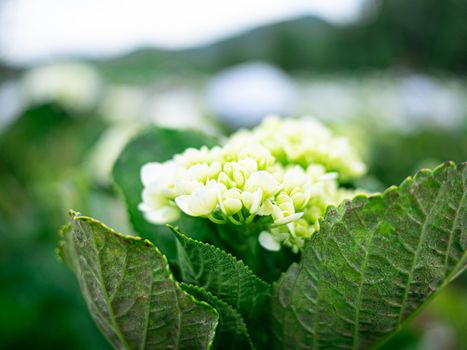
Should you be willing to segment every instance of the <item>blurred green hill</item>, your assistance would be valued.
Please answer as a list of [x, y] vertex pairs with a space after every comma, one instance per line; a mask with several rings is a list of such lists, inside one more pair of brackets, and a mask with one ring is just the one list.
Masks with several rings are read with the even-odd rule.
[[[328, 51], [329, 39], [335, 29], [332, 25], [323, 20], [316, 17], [306, 17], [260, 27], [212, 44], [190, 49], [173, 51], [149, 48], [141, 49], [118, 58], [94, 62], [105, 77], [128, 80], [131, 76], [140, 75], [143, 71], [148, 80], [155, 79], [160, 72], [191, 72], [195, 70], [206, 74], [213, 73], [223, 68], [246, 61], [257, 60], [267, 61], [277, 65], [287, 70], [293, 70], [297, 68], [303, 68], [303, 62], [323, 62]], [[302, 63], [298, 65], [297, 58], [300, 54], [303, 58], [298, 58]], [[291, 46], [295, 52], [289, 51]]]
[[260, 27], [212, 44], [190, 49], [175, 51], [145, 48], [114, 59], [93, 62], [111, 80], [131, 80], [140, 77], [150, 80], [157, 77], [161, 72], [173, 72], [198, 71], [202, 73], [212, 73], [228, 66], [251, 60], [261, 60], [270, 62], [289, 72], [313, 71], [326, 72], [352, 70], [362, 71], [364, 70], [396, 68], [457, 73], [467, 73], [467, 0], [415, 0], [409, 1], [399, 0], [381, 1], [378, 9], [373, 1], [367, 1], [364, 7], [359, 21], [343, 25], [333, 25], [317, 17], [307, 16]]
[[[140, 83], [149, 82], [163, 74], [193, 72], [204, 74], [211, 74], [223, 68], [243, 62], [260, 60], [270, 62], [289, 72], [304, 72], [365, 71], [379, 69], [396, 68], [455, 74], [467, 74], [467, 0], [410, 0], [366, 0], [362, 8], [360, 18], [351, 23], [336, 25], [314, 16], [301, 17], [256, 28], [215, 43], [183, 50], [168, 50], [153, 48], [142, 48], [127, 54], [113, 58], [97, 59], [86, 59], [90, 63], [95, 64], [107, 80], [117, 82]], [[0, 80], [15, 76], [20, 70], [11, 68], [0, 62]]]

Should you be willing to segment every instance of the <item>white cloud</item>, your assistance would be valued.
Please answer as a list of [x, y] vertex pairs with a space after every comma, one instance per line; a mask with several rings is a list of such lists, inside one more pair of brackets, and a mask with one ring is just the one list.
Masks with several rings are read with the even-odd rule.
[[3, 28], [0, 40], [0, 56], [11, 62], [27, 63], [60, 55], [111, 55], [121, 53], [143, 45], [170, 48], [183, 48], [203, 44], [252, 27], [300, 15], [315, 14], [320, 15], [332, 21], [345, 21], [353, 18], [358, 12], [362, 0], [314, 0], [310, 1], [298, 0], [239, 0], [226, 2], [213, 0], [184, 1], [178, 0], [165, 1], [147, 0], [9, 0], [4, 4], [0, 19], [0, 27]]

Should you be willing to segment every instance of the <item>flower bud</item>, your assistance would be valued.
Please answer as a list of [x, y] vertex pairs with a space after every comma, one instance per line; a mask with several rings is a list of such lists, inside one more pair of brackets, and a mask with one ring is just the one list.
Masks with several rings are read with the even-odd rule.
[[262, 169], [263, 170], [274, 163], [274, 158], [268, 149], [258, 144], [254, 144], [242, 148], [238, 155], [239, 159], [250, 158], [255, 160], [257, 164], [258, 169]]
[[271, 199], [267, 199], [269, 200], [264, 201], [260, 208], [259, 209], [256, 214], [262, 216], [270, 216], [273, 214], [274, 210], [280, 210], [281, 209], [276, 206]]
[[257, 171], [250, 175], [246, 182], [245, 189], [250, 192], [254, 192], [258, 189], [262, 190], [264, 197], [269, 197], [275, 194], [279, 189], [279, 184], [277, 180], [267, 171], [261, 170], [262, 171]]
[[246, 209], [252, 214], [254, 214], [259, 210], [262, 199], [263, 194], [261, 189], [259, 189], [254, 192], [250, 192], [246, 191], [242, 192], [241, 197], [242, 202]]
[[291, 198], [293, 202], [294, 207], [299, 210], [304, 208], [308, 202], [310, 196], [302, 192], [298, 192], [298, 191], [291, 195]]
[[225, 172], [221, 172], [218, 176], [218, 177], [217, 181], [227, 187], [225, 188], [230, 188], [232, 185], [232, 181], [228, 175]]
[[245, 176], [247, 177], [258, 170], [258, 166], [256, 161], [252, 158], [251, 157], [247, 157], [239, 160], [238, 163], [242, 168]]
[[276, 202], [278, 206], [281, 210], [283, 217], [291, 215], [295, 213], [295, 209], [293, 201], [285, 192], [281, 192], [276, 198]]
[[293, 223], [294, 225], [294, 233], [296, 237], [308, 238], [309, 237], [315, 232], [315, 228], [314, 226], [309, 224], [304, 218], [300, 218], [302, 219], [297, 220]]
[[286, 171], [283, 177], [283, 190], [288, 193], [291, 193], [295, 188], [299, 187], [301, 188], [305, 186], [310, 182], [310, 178], [300, 166], [295, 166], [286, 170]]
[[224, 214], [228, 216], [231, 216], [237, 213], [241, 210], [243, 205], [241, 199], [241, 193], [239, 189], [233, 188], [234, 189], [229, 189], [223, 192], [220, 203], [221, 204], [221, 208]]
[[185, 213], [191, 216], [206, 216], [210, 214], [216, 207], [217, 203], [217, 197], [218, 191], [214, 188], [206, 187], [195, 189], [191, 195], [183, 195], [175, 198], [175, 201], [178, 207]]
[[210, 161], [210, 151], [205, 145], [199, 149], [191, 148], [186, 149], [183, 153], [175, 156], [174, 158], [176, 162], [183, 165], [188, 168], [196, 164], [205, 163]]
[[211, 171], [209, 165], [205, 163], [201, 163], [193, 165], [189, 168], [187, 173], [188, 177], [196, 180], [202, 182], [206, 181], [206, 179], [210, 178]]
[[238, 168], [239, 169], [235, 169], [235, 170], [233, 173], [233, 179], [237, 187], [243, 187], [245, 182], [245, 177], [242, 171]]

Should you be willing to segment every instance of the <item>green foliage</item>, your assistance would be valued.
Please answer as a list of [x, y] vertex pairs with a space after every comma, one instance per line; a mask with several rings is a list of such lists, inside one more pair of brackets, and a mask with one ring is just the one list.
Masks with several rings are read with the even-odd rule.
[[466, 163], [456, 166], [452, 163], [447, 163], [432, 171], [422, 170], [413, 179], [409, 178], [398, 187], [392, 187], [383, 194], [369, 197], [360, 196], [335, 208], [329, 209], [319, 232], [306, 245], [300, 263], [292, 265], [275, 286], [271, 303], [274, 334], [277, 341], [277, 348], [289, 349], [348, 348], [357, 349], [372, 346], [401, 328], [402, 324], [466, 267], [467, 236], [465, 232], [467, 202], [465, 197], [467, 172]]
[[[141, 195], [143, 187], [140, 177], [141, 166], [149, 162], [162, 162], [170, 159], [175, 154], [183, 152], [187, 147], [200, 147], [204, 145], [210, 147], [217, 144], [217, 140], [199, 132], [165, 129], [155, 127], [147, 129], [130, 142], [120, 156], [115, 165], [113, 171], [114, 179], [127, 204], [130, 220], [136, 232], [144, 237], [152, 240], [156, 245], [167, 257], [172, 262], [175, 258], [175, 242], [172, 232], [164, 225], [155, 225], [148, 222], [138, 208], [138, 204], [142, 201]], [[210, 224], [205, 220], [184, 216], [176, 223], [182, 230], [201, 239], [206, 237], [206, 232], [210, 232]]]
[[[258, 278], [242, 262], [219, 248], [186, 236], [171, 226], [176, 238], [176, 263], [183, 289], [199, 301], [186, 296], [171, 276], [166, 260], [150, 242], [139, 238], [120, 235], [92, 219], [74, 214], [61, 243], [61, 255], [75, 271], [92, 314], [102, 330], [116, 347], [144, 348], [147, 314], [157, 322], [150, 339], [156, 344], [174, 341], [173, 319], [186, 314], [193, 318], [186, 341], [205, 349], [213, 339], [215, 348], [253, 348], [266, 348], [272, 345], [282, 349], [366, 348], [379, 344], [394, 333], [444, 286], [465, 269], [467, 240], [465, 234], [467, 202], [465, 198], [467, 169], [465, 164], [446, 163], [433, 171], [423, 170], [397, 187], [390, 188], [383, 195], [359, 196], [336, 207], [329, 208], [320, 230], [306, 245], [299, 263], [294, 263], [274, 286], [269, 311], [265, 302], [269, 299], [269, 285]], [[183, 299], [181, 309], [174, 308], [175, 303]], [[218, 314], [220, 323], [214, 333]], [[185, 329], [174, 327], [183, 334]]]
[[[261, 226], [250, 225], [244, 226], [214, 225], [205, 219], [184, 217], [176, 224], [177, 228], [152, 225], [145, 220], [138, 207], [143, 186], [140, 180], [140, 169], [144, 163], [167, 160], [191, 146], [216, 145], [216, 140], [194, 132], [151, 128], [136, 137], [125, 149], [114, 168], [114, 178], [126, 201], [131, 222], [141, 238], [120, 235], [95, 220], [74, 213], [60, 246], [61, 257], [74, 269], [87, 303], [96, 322], [112, 344], [118, 348], [141, 348], [175, 346], [180, 332], [180, 348], [254, 348], [263, 349], [274, 346], [283, 349], [365, 348], [378, 345], [393, 334], [430, 299], [465, 268], [467, 240], [465, 233], [466, 219], [466, 164], [446, 163], [433, 171], [423, 170], [397, 187], [390, 188], [383, 195], [359, 196], [336, 207], [329, 208], [319, 231], [306, 244], [301, 254], [292, 260], [285, 249], [271, 255], [258, 245], [256, 232]], [[279, 272], [289, 269], [272, 287], [257, 276], [268, 276], [267, 281], [275, 281]], [[177, 326], [175, 320], [184, 321], [187, 328]], [[156, 327], [145, 326], [149, 316]]]
[[93, 219], [71, 212], [71, 223], [62, 231], [63, 239], [60, 245], [59, 253], [75, 272], [89, 308], [96, 322], [111, 343], [118, 349], [206, 349], [212, 342], [219, 315], [208, 304], [197, 301], [184, 292], [173, 279], [169, 271], [166, 259], [150, 242], [141, 238], [121, 235]]
[[184, 290], [198, 299], [206, 302], [215, 307], [219, 315], [219, 325], [216, 331], [216, 336], [214, 342], [214, 347], [221, 349], [254, 349], [254, 347], [247, 329], [247, 327], [240, 313], [231, 306], [204, 289], [193, 285], [182, 283], [181, 286]]
[[411, 133], [402, 133], [383, 131], [377, 131], [378, 127], [371, 125], [365, 127], [370, 136], [371, 148], [370, 170], [373, 175], [387, 186], [399, 183], [409, 174], [414, 172], [423, 167], [433, 167], [440, 163], [445, 159], [449, 159], [455, 162], [461, 162], [467, 159], [467, 119], [463, 126], [455, 130], [446, 130], [442, 128], [425, 127], [417, 130]]
[[248, 320], [256, 319], [263, 313], [266, 302], [269, 295], [270, 286], [255, 276], [243, 262], [238, 260], [233, 256], [225, 252], [218, 248], [202, 242], [196, 241], [186, 236], [176, 229], [172, 228], [177, 238], [177, 251], [178, 265], [181, 271], [181, 278], [184, 282], [199, 285], [233, 307]]
[[[72, 350], [87, 349], [109, 349], [109, 345], [97, 329], [88, 313], [80, 292], [72, 276], [65, 266], [58, 264], [54, 251], [57, 239], [56, 230], [63, 223], [65, 207], [62, 194], [72, 189], [76, 178], [83, 178], [84, 174], [75, 171], [77, 165], [82, 163], [105, 127], [104, 123], [93, 115], [71, 115], [55, 104], [46, 104], [27, 108], [16, 120], [5, 129], [1, 130], [0, 141], [0, 349], [19, 349], [36, 348], [61, 349], [65, 347]], [[81, 201], [69, 195], [68, 199], [81, 210], [85, 210]], [[82, 188], [79, 195], [86, 199], [88, 191]], [[98, 191], [93, 191], [94, 199], [99, 197]], [[92, 208], [94, 215], [99, 214]]]
[[95, 142], [104, 129], [105, 125], [94, 117], [90, 116], [74, 117], [55, 104], [44, 104], [27, 109], [14, 124], [0, 136], [0, 163], [1, 175], [8, 174], [16, 177], [21, 181], [37, 182], [41, 180], [48, 180], [62, 174], [65, 170], [77, 165], [84, 157], [86, 153]]

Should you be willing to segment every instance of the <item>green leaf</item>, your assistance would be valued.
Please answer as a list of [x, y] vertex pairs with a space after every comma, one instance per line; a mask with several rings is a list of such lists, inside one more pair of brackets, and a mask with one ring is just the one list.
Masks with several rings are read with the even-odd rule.
[[63, 238], [59, 246], [59, 253], [75, 272], [85, 299], [92, 315], [100, 329], [116, 349], [207, 349], [212, 343], [218, 319], [218, 313], [206, 303], [197, 301], [191, 296], [185, 293], [173, 279], [164, 256], [149, 241], [136, 237], [121, 235], [93, 219], [71, 211], [71, 223], [62, 230]]
[[190, 284], [181, 283], [182, 289], [199, 300], [205, 301], [216, 309], [219, 314], [219, 321], [214, 342], [214, 347], [220, 349], [254, 349], [254, 347], [249, 334], [245, 323], [240, 313], [231, 306], [204, 289]]
[[[141, 201], [143, 186], [140, 177], [141, 166], [149, 162], [162, 162], [170, 159], [175, 155], [190, 147], [198, 148], [204, 145], [211, 147], [219, 143], [215, 138], [194, 131], [165, 129], [156, 127], [152, 127], [143, 131], [128, 144], [117, 161], [113, 169], [113, 176], [117, 187], [123, 195], [127, 206], [130, 220], [136, 232], [146, 238], [150, 239], [172, 262], [175, 258], [175, 240], [169, 229], [164, 225], [155, 225], [146, 221], [138, 206]], [[209, 221], [205, 219], [195, 218], [183, 215], [180, 221], [175, 223], [191, 235], [195, 233], [197, 238], [204, 240], [211, 230]]]
[[171, 227], [177, 238], [178, 264], [180, 268], [181, 278], [186, 283], [194, 284], [207, 290], [240, 312], [247, 321], [257, 318], [264, 310], [265, 305], [270, 293], [270, 285], [258, 278], [248, 267], [231, 255], [217, 248], [206, 243], [197, 241], [190, 238], [181, 233], [178, 229]]
[[424, 303], [466, 267], [467, 236], [465, 230], [467, 217], [466, 208], [466, 164], [446, 163], [432, 171], [422, 170], [413, 178], [406, 179], [399, 188], [393, 186], [383, 194], [369, 197], [360, 196], [328, 210], [319, 232], [306, 244], [300, 263], [292, 265], [273, 288], [273, 294], [271, 303], [274, 335], [279, 349], [317, 349], [340, 348], [358, 349], [376, 345], [401, 328], [402, 323], [419, 310]]

